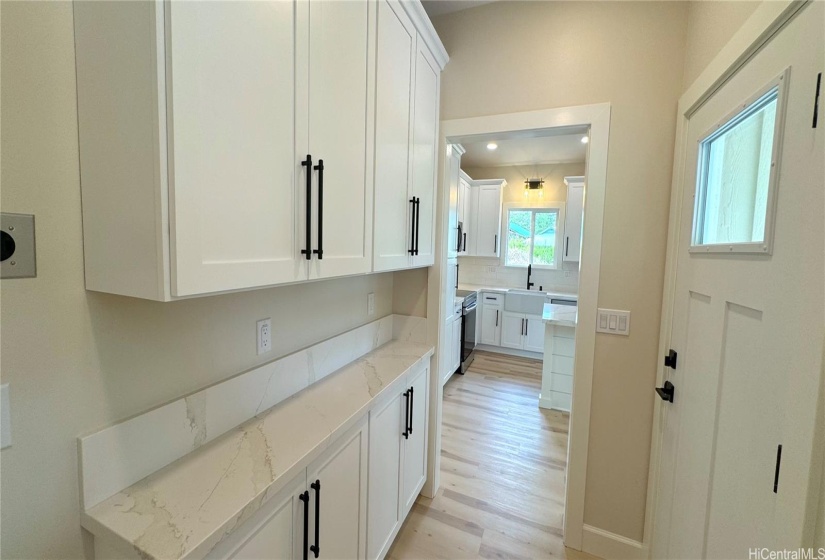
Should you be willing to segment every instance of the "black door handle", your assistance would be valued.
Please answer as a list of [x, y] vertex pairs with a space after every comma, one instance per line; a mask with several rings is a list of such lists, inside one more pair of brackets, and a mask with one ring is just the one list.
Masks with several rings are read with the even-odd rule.
[[313, 251], [313, 253], [317, 254], [320, 261], [323, 257], [323, 189], [324, 166], [323, 159], [319, 159], [318, 164], [313, 168], [319, 172], [318, 181], [318, 249]]
[[303, 560], [308, 560], [308, 533], [309, 511], [309, 493], [310, 492], [306, 491], [300, 494], [299, 498], [304, 504], [304, 518], [303, 541]]
[[301, 254], [306, 255], [306, 260], [311, 260], [312, 251], [311, 250], [311, 195], [312, 173], [312, 157], [308, 154], [305, 160], [300, 163], [306, 168], [306, 222], [305, 226], [306, 242], [305, 247], [307, 248], [301, 250]]
[[410, 411], [410, 391], [408, 390], [403, 393], [403, 395], [405, 398], [405, 429], [402, 434], [407, 440], [409, 436], [409, 420], [408, 422]]
[[416, 215], [416, 220], [415, 243], [415, 255], [419, 255], [419, 249], [420, 227], [420, 198], [416, 197], [415, 199]]
[[658, 386], [655, 390], [662, 400], [669, 402], [674, 402], [675, 387], [670, 381], [666, 381], [663, 387], [659, 388]]
[[320, 532], [319, 528], [320, 518], [320, 488], [321, 490], [320, 480], [317, 480], [309, 486], [315, 491], [315, 545], [308, 547], [314, 554], [315, 558], [319, 558], [320, 549], [319, 536]]
[[416, 211], [415, 196], [409, 200], [411, 207], [411, 221], [410, 223], [411, 227], [410, 244], [410, 248], [407, 252], [411, 255], [415, 255], [415, 223]]
[[411, 436], [413, 432], [413, 426], [414, 404], [414, 388], [410, 386], [409, 393], [409, 422], [408, 432]]

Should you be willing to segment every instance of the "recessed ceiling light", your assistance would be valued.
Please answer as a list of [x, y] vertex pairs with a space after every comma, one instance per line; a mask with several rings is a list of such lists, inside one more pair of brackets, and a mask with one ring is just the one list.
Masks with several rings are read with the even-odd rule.
[[589, 137], [586, 135], [581, 138], [581, 142], [584, 144], [587, 144], [589, 141]]
[[498, 146], [496, 143], [492, 142], [487, 144], [487, 149], [491, 151], [492, 151], [496, 150]]

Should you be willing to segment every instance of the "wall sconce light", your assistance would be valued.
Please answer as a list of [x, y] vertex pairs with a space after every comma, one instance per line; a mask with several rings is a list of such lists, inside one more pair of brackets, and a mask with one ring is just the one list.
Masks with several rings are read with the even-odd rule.
[[544, 181], [540, 178], [534, 178], [525, 180], [524, 196], [528, 198], [531, 191], [538, 191], [538, 196], [543, 198], [543, 187]]

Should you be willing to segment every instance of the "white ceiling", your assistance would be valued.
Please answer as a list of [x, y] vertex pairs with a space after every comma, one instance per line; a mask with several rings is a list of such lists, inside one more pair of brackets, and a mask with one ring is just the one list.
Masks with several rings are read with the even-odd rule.
[[[492, 140], [486, 139], [480, 142], [462, 143], [467, 152], [461, 158], [461, 168], [496, 167], [500, 166], [584, 162], [587, 146], [580, 141], [584, 133], [570, 134], [527, 138], [519, 137], [500, 140]], [[487, 145], [491, 140], [498, 144], [498, 148], [493, 151], [487, 149]]]
[[497, 0], [422, 0], [423, 6], [429, 17], [432, 18], [442, 15], [459, 11], [479, 6], [490, 3]]

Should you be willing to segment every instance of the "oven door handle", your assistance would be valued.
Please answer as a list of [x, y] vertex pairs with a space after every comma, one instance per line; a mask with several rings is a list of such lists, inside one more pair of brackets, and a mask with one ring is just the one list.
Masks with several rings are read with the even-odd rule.
[[468, 312], [473, 311], [477, 308], [477, 304], [473, 304], [472, 306], [468, 307], [463, 310], [463, 314], [466, 315]]

